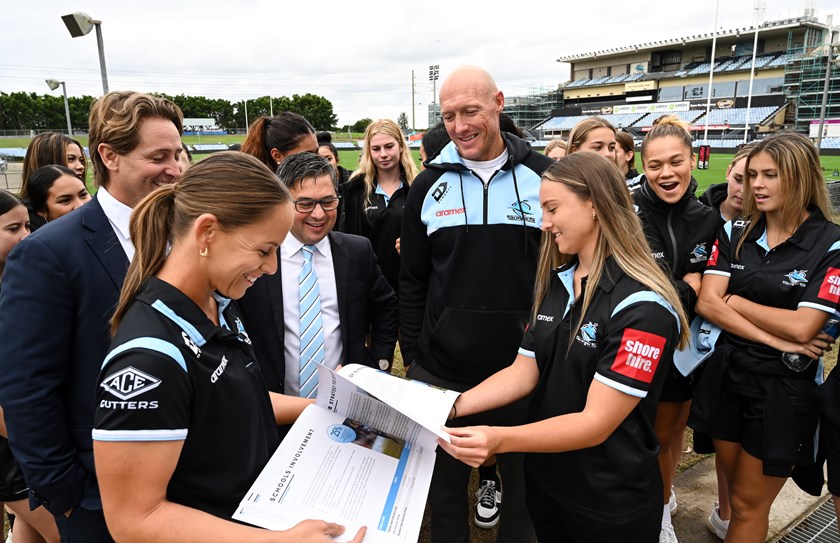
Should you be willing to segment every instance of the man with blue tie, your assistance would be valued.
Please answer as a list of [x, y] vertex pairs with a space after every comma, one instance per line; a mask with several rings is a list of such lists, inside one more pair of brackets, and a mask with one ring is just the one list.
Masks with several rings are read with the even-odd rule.
[[134, 251], [128, 227], [132, 207], [158, 186], [175, 182], [180, 174], [178, 159], [181, 153], [182, 111], [168, 100], [134, 92], [113, 92], [102, 97], [91, 106], [89, 143], [98, 191], [91, 203], [39, 229], [16, 247], [6, 263], [0, 300], [0, 404], [4, 409], [10, 444], [29, 484], [31, 506], [42, 505], [55, 516], [63, 543], [96, 543], [112, 541], [106, 527], [95, 473], [91, 435], [97, 377], [110, 343], [109, 323]]
[[341, 364], [357, 363], [390, 371], [397, 337], [397, 298], [378, 266], [371, 244], [366, 238], [331, 231], [336, 221], [339, 203], [335, 171], [325, 159], [313, 153], [299, 153], [288, 158], [280, 164], [276, 174], [290, 190], [294, 204], [294, 222], [290, 232], [278, 251], [278, 274], [261, 277], [239, 302], [260, 365], [270, 390], [305, 397], [314, 397], [317, 393], [317, 363], [333, 368]]

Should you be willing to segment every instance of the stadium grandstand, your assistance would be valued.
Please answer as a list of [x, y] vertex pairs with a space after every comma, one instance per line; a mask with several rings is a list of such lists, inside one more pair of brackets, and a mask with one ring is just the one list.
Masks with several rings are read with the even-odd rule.
[[[689, 123], [698, 143], [702, 143], [704, 131], [708, 133], [708, 145], [719, 148], [734, 148], [746, 139], [752, 140], [782, 129], [793, 129], [816, 136], [826, 70], [830, 22], [820, 22], [810, 8], [801, 16], [762, 23], [757, 27], [735, 28], [718, 32], [713, 58], [712, 51], [713, 34], [688, 35], [665, 40], [565, 56], [556, 60], [569, 64], [571, 79], [559, 85], [556, 92], [541, 92], [529, 97], [507, 98], [505, 110], [519, 125], [537, 136], [540, 143], [557, 136], [566, 136], [578, 121], [592, 115], [604, 117], [618, 128], [630, 132], [638, 142], [657, 118], [665, 114], [675, 114]], [[826, 120], [823, 132], [826, 148], [835, 149], [840, 137], [840, 68], [833, 65], [830, 80]], [[707, 94], [712, 73], [711, 99]], [[547, 111], [547, 115], [535, 122], [536, 117]]]

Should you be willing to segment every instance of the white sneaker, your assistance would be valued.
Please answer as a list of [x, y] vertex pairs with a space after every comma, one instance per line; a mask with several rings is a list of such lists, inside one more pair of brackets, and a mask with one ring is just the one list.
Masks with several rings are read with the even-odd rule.
[[716, 503], [714, 508], [706, 523], [707, 529], [723, 541], [725, 539], [730, 520], [722, 520], [720, 516], [718, 503]]
[[670, 495], [668, 504], [671, 516], [675, 515], [677, 511], [677, 502], [676, 498], [675, 489], [673, 485], [670, 491]]
[[476, 495], [477, 499], [474, 521], [477, 527], [485, 529], [491, 529], [499, 522], [502, 497], [501, 491], [497, 490], [496, 482], [492, 480], [481, 480], [479, 489]]
[[678, 541], [674, 529], [673, 525], [670, 523], [663, 523], [661, 526], [661, 530], [659, 538], [659, 543], [678, 543]]

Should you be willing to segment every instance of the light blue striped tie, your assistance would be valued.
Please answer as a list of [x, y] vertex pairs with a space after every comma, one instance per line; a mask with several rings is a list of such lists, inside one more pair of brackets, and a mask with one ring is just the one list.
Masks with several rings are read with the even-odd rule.
[[312, 398], [316, 396], [318, 380], [316, 365], [321, 363], [325, 360], [324, 341], [320, 297], [320, 292], [316, 273], [312, 262], [314, 245], [304, 245], [301, 250], [304, 262], [300, 272], [299, 283], [300, 317], [300, 397]]

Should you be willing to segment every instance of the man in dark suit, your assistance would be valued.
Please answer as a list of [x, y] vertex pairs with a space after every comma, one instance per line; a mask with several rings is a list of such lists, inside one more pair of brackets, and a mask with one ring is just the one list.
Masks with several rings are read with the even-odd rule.
[[[366, 238], [331, 231], [336, 221], [338, 201], [335, 171], [325, 159], [312, 153], [300, 153], [287, 158], [277, 170], [278, 177], [290, 190], [295, 206], [293, 227], [278, 251], [279, 266], [277, 274], [261, 277], [239, 302], [257, 357], [270, 390], [287, 394], [313, 397], [318, 389], [312, 381], [314, 364], [322, 363], [334, 369], [339, 364], [357, 363], [386, 370], [390, 370], [397, 338], [397, 298], [377, 264], [370, 242]], [[365, 343], [368, 332], [370, 336], [369, 348]]]
[[30, 487], [30, 504], [44, 506], [55, 516], [63, 542], [94, 543], [111, 540], [105, 525], [94, 468], [91, 435], [97, 377], [110, 342], [109, 323], [134, 249], [127, 229], [131, 208], [156, 187], [177, 181], [183, 115], [174, 102], [134, 92], [113, 92], [99, 99], [91, 108], [89, 142], [99, 192], [89, 204], [45, 226], [19, 244], [7, 260], [0, 299], [0, 404], [4, 408], [10, 443]]

